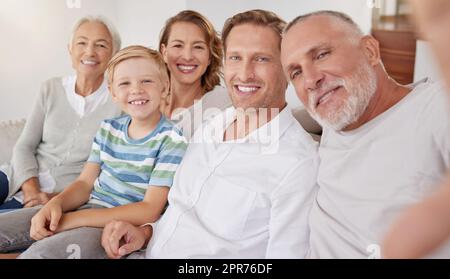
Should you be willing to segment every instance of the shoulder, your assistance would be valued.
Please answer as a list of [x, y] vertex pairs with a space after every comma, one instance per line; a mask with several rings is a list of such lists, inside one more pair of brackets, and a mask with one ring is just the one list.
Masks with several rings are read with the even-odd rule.
[[173, 122], [169, 120], [164, 116], [162, 116], [162, 119], [160, 124], [158, 127], [157, 133], [156, 135], [160, 140], [165, 141], [169, 140], [172, 141], [183, 142], [187, 142], [181, 131]]
[[47, 98], [54, 98], [63, 94], [60, 93], [64, 93], [63, 81], [63, 77], [54, 77], [44, 81], [41, 85], [41, 95]]
[[117, 130], [121, 130], [122, 126], [126, 125], [129, 119], [129, 116], [127, 115], [124, 115], [113, 118], [107, 119], [106, 119], [101, 122], [101, 127], [104, 129], [110, 130], [113, 129]]
[[287, 111], [282, 121], [284, 121], [283, 125], [287, 125], [287, 127], [282, 135], [280, 135], [280, 143], [285, 149], [290, 151], [302, 157], [317, 156], [318, 144], [306, 130], [302, 126], [295, 118], [292, 114], [291, 111]]

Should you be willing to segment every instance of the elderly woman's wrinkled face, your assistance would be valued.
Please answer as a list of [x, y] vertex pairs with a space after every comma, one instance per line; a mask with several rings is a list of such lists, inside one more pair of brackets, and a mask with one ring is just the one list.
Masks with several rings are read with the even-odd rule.
[[108, 63], [112, 56], [113, 49], [112, 38], [107, 28], [102, 23], [96, 22], [86, 22], [79, 27], [75, 33], [69, 49], [72, 60], [72, 65], [78, 76], [82, 76], [96, 78], [104, 74]]

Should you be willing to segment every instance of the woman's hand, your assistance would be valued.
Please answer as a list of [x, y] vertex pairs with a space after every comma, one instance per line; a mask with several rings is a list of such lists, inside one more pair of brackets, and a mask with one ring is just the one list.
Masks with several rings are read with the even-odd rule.
[[40, 191], [40, 185], [37, 178], [34, 177], [29, 179], [23, 183], [21, 187], [22, 193], [23, 191], [24, 197], [23, 204], [25, 208], [33, 207], [39, 205], [45, 205], [50, 199], [56, 195], [56, 193], [54, 194], [50, 194], [43, 192]]
[[36, 192], [34, 193], [30, 193], [27, 195], [24, 194], [24, 199], [23, 204], [24, 208], [28, 208], [33, 207], [39, 205], [45, 205], [52, 198], [58, 194], [59, 193], [50, 193], [40, 192]]

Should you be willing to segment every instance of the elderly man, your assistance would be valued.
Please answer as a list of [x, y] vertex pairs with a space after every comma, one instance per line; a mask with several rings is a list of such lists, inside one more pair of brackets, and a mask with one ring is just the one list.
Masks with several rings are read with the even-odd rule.
[[[320, 11], [295, 18], [286, 28], [282, 44], [282, 62], [285, 73], [294, 86], [297, 94], [309, 112], [324, 128], [319, 154], [321, 161], [318, 174], [319, 191], [312, 209], [310, 218], [311, 236], [311, 247], [310, 256], [314, 258], [378, 258], [381, 254], [379, 245], [389, 225], [401, 210], [434, 190], [450, 163], [450, 127], [448, 102], [442, 86], [427, 80], [408, 86], [402, 86], [388, 76], [381, 61], [378, 43], [372, 36], [364, 36], [356, 24], [347, 16], [341, 13], [329, 11]], [[433, 256], [448, 257], [450, 252], [444, 250]]]
[[[285, 94], [287, 83], [283, 73], [280, 58], [281, 33], [285, 23], [274, 14], [266, 11], [252, 10], [234, 16], [227, 21], [222, 32], [225, 54], [225, 80], [234, 106], [204, 125], [195, 134], [182, 162], [177, 171], [169, 196], [169, 207], [156, 225], [137, 228], [122, 222], [111, 222], [104, 230], [102, 244], [110, 258], [117, 258], [142, 248], [151, 237], [146, 254], [148, 258], [299, 258], [306, 256], [309, 245], [308, 216], [315, 192], [318, 159], [316, 145], [310, 136], [301, 127], [286, 107]], [[119, 247], [123, 240], [125, 245]]]

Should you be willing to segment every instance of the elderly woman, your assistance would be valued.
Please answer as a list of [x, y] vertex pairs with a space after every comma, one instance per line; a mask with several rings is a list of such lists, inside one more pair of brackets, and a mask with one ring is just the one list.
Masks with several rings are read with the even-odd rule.
[[186, 10], [168, 19], [161, 32], [160, 41], [160, 49], [168, 68], [170, 76], [170, 90], [161, 103], [161, 111], [181, 128], [185, 137], [189, 139], [199, 124], [214, 112], [211, 108], [216, 108], [215, 113], [232, 105], [226, 90], [220, 85], [222, 62], [222, 48], [220, 39], [210, 21], [196, 11]]
[[15, 146], [10, 164], [2, 167], [0, 171], [0, 209], [10, 209], [34, 206], [44, 204], [56, 193], [61, 191], [79, 175], [89, 154], [93, 138], [102, 120], [120, 115], [120, 109], [111, 101], [104, 75], [107, 64], [114, 53], [120, 49], [120, 38], [114, 27], [101, 17], [86, 17], [81, 19], [75, 24], [69, 44], [69, 52], [76, 75], [50, 79], [44, 83], [22, 133]]

